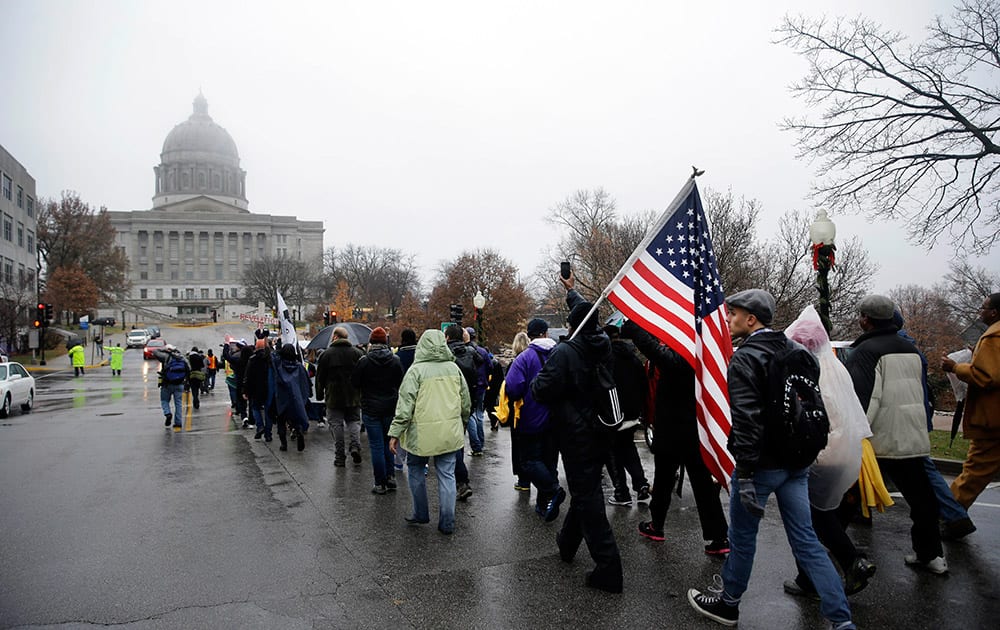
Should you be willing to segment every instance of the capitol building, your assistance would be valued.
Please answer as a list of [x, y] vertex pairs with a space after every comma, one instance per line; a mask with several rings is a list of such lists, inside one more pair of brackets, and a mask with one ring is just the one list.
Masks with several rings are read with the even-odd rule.
[[130, 296], [108, 314], [113, 316], [117, 310], [128, 311], [141, 320], [160, 315], [186, 320], [210, 318], [213, 311], [228, 320], [257, 307], [243, 300], [242, 275], [256, 259], [284, 257], [321, 265], [324, 229], [321, 221], [300, 221], [296, 217], [250, 213], [246, 189], [246, 173], [240, 166], [239, 154], [232, 136], [209, 116], [207, 100], [200, 94], [194, 99], [192, 115], [169, 132], [163, 144], [159, 165], [154, 167], [154, 191], [152, 209], [108, 212], [116, 233], [116, 244], [124, 248], [129, 260]]

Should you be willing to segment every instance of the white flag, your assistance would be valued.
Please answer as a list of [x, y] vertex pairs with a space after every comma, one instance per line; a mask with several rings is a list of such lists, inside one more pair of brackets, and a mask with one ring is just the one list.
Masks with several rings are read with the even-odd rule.
[[295, 329], [291, 319], [290, 313], [279, 291], [276, 291], [277, 295], [277, 305], [278, 317], [281, 327], [281, 338], [283, 344], [292, 344], [297, 350], [297, 341]]

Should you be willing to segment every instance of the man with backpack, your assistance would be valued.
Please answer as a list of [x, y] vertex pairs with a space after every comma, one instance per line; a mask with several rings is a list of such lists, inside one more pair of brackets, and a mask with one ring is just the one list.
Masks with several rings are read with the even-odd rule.
[[473, 456], [482, 456], [485, 439], [484, 423], [485, 407], [485, 397], [494, 362], [493, 354], [486, 349], [476, 343], [477, 334], [474, 328], [468, 327], [464, 330], [468, 336], [467, 345], [473, 349], [480, 357], [481, 361], [477, 364], [477, 378], [474, 389], [470, 391], [472, 398], [472, 409], [468, 424], [469, 441]]
[[[740, 600], [747, 588], [754, 561], [757, 535], [769, 494], [775, 494], [788, 540], [798, 563], [808, 575], [820, 597], [821, 614], [831, 622], [834, 630], [855, 629], [841, 579], [812, 528], [808, 495], [808, 468], [820, 450], [810, 436], [821, 433], [823, 446], [829, 425], [818, 389], [819, 366], [810, 351], [770, 328], [775, 308], [774, 298], [762, 289], [749, 289], [726, 298], [731, 337], [744, 339], [728, 366], [728, 384], [732, 421], [727, 447], [737, 463], [731, 480], [730, 505], [730, 553], [722, 569], [722, 592], [716, 595], [689, 589], [688, 599], [694, 610], [723, 625], [734, 626], [738, 623]], [[792, 397], [775, 396], [770, 385], [778, 381]]]
[[[472, 392], [478, 379], [478, 368], [483, 358], [464, 339], [466, 332], [462, 327], [456, 324], [446, 327], [445, 334], [447, 346], [455, 358], [455, 362], [461, 371], [470, 392]], [[466, 501], [473, 493], [469, 480], [468, 470], [464, 462], [464, 447], [457, 452], [455, 474], [457, 486], [458, 500]], [[463, 418], [468, 430], [469, 418]]]
[[[621, 593], [623, 589], [623, 574], [620, 554], [605, 511], [605, 500], [601, 483], [601, 473], [609, 454], [609, 431], [599, 417], [600, 395], [607, 392], [601, 386], [600, 373], [612, 380], [613, 362], [610, 341], [598, 326], [596, 312], [591, 313], [592, 305], [574, 290], [575, 279], [571, 272], [569, 279], [559, 278], [567, 290], [567, 303], [571, 310], [568, 319], [570, 335], [576, 332], [576, 337], [555, 346], [530, 388], [533, 400], [548, 406], [553, 434], [561, 456], [571, 499], [562, 527], [556, 540], [561, 560], [571, 562], [584, 539], [596, 566], [587, 576], [586, 585], [612, 593]], [[547, 511], [557, 513], [559, 504], [565, 499], [565, 492], [560, 488], [550, 502]]]
[[[181, 429], [183, 416], [182, 409], [182, 399], [185, 385], [191, 372], [190, 365], [184, 355], [173, 346], [168, 344], [161, 350], [155, 350], [152, 355], [161, 362], [160, 379], [160, 397], [161, 407], [165, 417], [164, 425], [169, 428], [172, 422], [175, 429]], [[173, 399], [175, 411], [171, 412], [170, 400]]]

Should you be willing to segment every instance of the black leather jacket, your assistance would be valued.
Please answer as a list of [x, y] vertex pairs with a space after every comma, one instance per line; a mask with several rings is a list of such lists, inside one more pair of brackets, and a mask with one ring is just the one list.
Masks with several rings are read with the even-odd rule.
[[782, 332], [764, 331], [750, 336], [734, 353], [728, 368], [728, 387], [732, 419], [732, 425], [728, 440], [728, 449], [735, 459], [737, 477], [749, 477], [757, 469], [781, 469], [777, 459], [770, 453], [764, 436], [765, 420], [762, 416], [766, 398], [768, 364], [775, 353], [792, 343]]

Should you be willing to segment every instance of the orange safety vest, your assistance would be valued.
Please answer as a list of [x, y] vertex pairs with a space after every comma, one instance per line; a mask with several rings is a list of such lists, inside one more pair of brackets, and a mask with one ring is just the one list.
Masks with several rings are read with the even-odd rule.
[[207, 357], [208, 361], [208, 368], [212, 370], [216, 370], [216, 358], [214, 355], [212, 356]]

